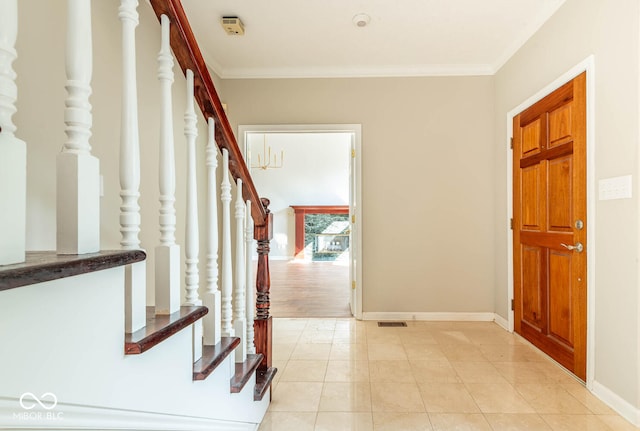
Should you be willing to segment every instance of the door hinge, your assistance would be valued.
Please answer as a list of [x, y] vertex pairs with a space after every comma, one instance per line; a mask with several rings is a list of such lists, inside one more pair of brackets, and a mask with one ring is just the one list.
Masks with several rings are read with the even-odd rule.
[[351, 157], [354, 158], [356, 157], [356, 151], [357, 150], [353, 149], [351, 151]]
[[512, 136], [510, 139], [510, 149], [513, 149], [513, 144], [514, 140]]
[[513, 218], [510, 218], [510, 228], [512, 231], [514, 227], [513, 224], [514, 226]]
[[356, 220], [356, 216], [354, 215], [352, 215], [351, 218], [351, 223], [354, 224], [355, 224]]
[[511, 309], [513, 312], [514, 308], [514, 299], [511, 299]]
[[356, 282], [354, 279], [352, 282], [352, 289], [356, 289]]

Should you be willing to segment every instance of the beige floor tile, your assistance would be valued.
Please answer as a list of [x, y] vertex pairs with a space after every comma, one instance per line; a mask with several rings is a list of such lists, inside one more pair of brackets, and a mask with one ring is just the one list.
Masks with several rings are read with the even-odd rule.
[[294, 343], [276, 343], [274, 342], [272, 346], [272, 360], [279, 360], [281, 359], [286, 360], [290, 359], [292, 353], [298, 344]]
[[328, 362], [325, 378], [325, 382], [365, 382], [369, 381], [369, 361], [344, 361], [332, 360]]
[[451, 345], [442, 345], [441, 347], [443, 352], [449, 361], [487, 361], [487, 358], [482, 354], [481, 350], [477, 346], [469, 344], [455, 344]]
[[407, 356], [403, 347], [401, 344], [373, 344], [367, 343], [368, 351], [368, 358], [370, 361], [375, 360], [407, 360]]
[[371, 390], [368, 382], [352, 382], [346, 383], [330, 382], [326, 382], [323, 389], [319, 407], [319, 411], [346, 412], [369, 412], [372, 410], [371, 399]]
[[592, 412], [583, 404], [570, 394], [560, 385], [555, 384], [533, 383], [524, 383], [522, 384], [515, 384], [516, 389], [528, 403], [528, 404], [534, 408], [537, 413], [556, 414], [591, 414]]
[[562, 387], [574, 397], [588, 408], [592, 412], [599, 415], [615, 415], [616, 413], [607, 405], [596, 397], [587, 389], [581, 384], [577, 382], [570, 384], [563, 384]]
[[351, 413], [329, 412], [319, 412], [316, 422], [315, 429], [317, 431], [373, 431], [373, 421], [371, 413]]
[[404, 344], [404, 348], [408, 359], [413, 360], [445, 361], [448, 360], [443, 351], [441, 347], [435, 344]]
[[283, 330], [277, 331], [273, 330], [273, 344], [293, 344], [297, 343], [300, 338], [302, 331]]
[[478, 346], [483, 354], [489, 361], [496, 362], [526, 362], [534, 360], [538, 355], [532, 351], [530, 347], [516, 344], [513, 345], [509, 344], [482, 344]]
[[537, 363], [533, 362], [492, 362], [494, 366], [506, 380], [513, 384], [518, 383], [529, 383], [552, 382], [541, 370]]
[[313, 318], [315, 319], [308, 319], [307, 324], [304, 329], [306, 331], [310, 330], [315, 331], [333, 331], [336, 329], [337, 321], [335, 318], [323, 318], [319, 319]]
[[402, 343], [406, 345], [411, 344], [425, 345], [426, 344], [437, 344], [436, 340], [432, 334], [420, 328], [413, 328], [405, 332], [399, 334]]
[[371, 382], [371, 387], [372, 405], [373, 411], [396, 412], [426, 412], [417, 384], [412, 383], [393, 383]]
[[339, 330], [337, 329], [334, 333], [333, 343], [346, 343], [361, 344], [367, 342], [366, 331], [363, 329], [355, 329]]
[[551, 431], [551, 429], [547, 423], [537, 414], [485, 414], [485, 417], [494, 431]]
[[419, 383], [433, 382], [454, 383], [460, 382], [462, 381], [451, 364], [447, 361], [421, 361], [411, 360], [410, 363], [415, 380]]
[[409, 361], [405, 360], [403, 361], [369, 361], [369, 371], [370, 381], [375, 382], [387, 382], [410, 383], [416, 383]]
[[278, 329], [278, 332], [287, 331], [297, 331], [302, 332], [308, 323], [308, 319], [292, 318], [278, 318], [273, 320], [272, 326], [274, 331]]
[[490, 362], [470, 362], [451, 362], [451, 364], [463, 382], [470, 383], [508, 383], [505, 379]]
[[432, 431], [431, 424], [427, 413], [405, 413], [383, 412], [374, 412], [373, 417], [374, 431]]
[[512, 385], [507, 383], [467, 383], [466, 385], [469, 392], [480, 408], [483, 413], [535, 413], [535, 411], [518, 392], [514, 389]]
[[329, 357], [330, 360], [348, 360], [355, 361], [368, 360], [368, 348], [366, 344], [350, 344], [334, 343], [331, 345], [331, 349]]
[[429, 415], [434, 431], [492, 431], [490, 425], [482, 414], [461, 414], [463, 413], [453, 414], [431, 413]]
[[427, 412], [442, 413], [481, 413], [476, 403], [462, 383], [423, 383], [419, 385], [420, 392]]
[[367, 337], [367, 343], [372, 344], [402, 344], [400, 335], [391, 332], [387, 332], [389, 328], [383, 328], [383, 331], [367, 331], [366, 335]]
[[472, 343], [478, 345], [510, 345], [519, 344], [514, 335], [507, 332], [502, 327], [498, 327], [494, 328], [487, 328], [479, 330], [464, 330], [463, 332]]
[[274, 365], [279, 369], [272, 388], [273, 400], [259, 431], [356, 430], [439, 431], [522, 431], [640, 431], [599, 400], [572, 376], [523, 339], [489, 322], [425, 322], [409, 321], [407, 328], [378, 328], [374, 322], [330, 318], [326, 319], [274, 319]]
[[609, 415], [598, 415], [598, 419], [608, 425], [612, 430], [619, 431], [639, 431], [640, 427], [636, 427], [625, 419], [617, 414], [613, 414]]
[[431, 333], [433, 337], [440, 345], [459, 344], [471, 344], [471, 342], [467, 336], [463, 332], [459, 331], [451, 330], [439, 330]]
[[309, 330], [305, 329], [300, 336], [299, 341], [301, 343], [332, 343], [334, 335], [335, 330], [319, 330], [311, 329]]
[[317, 413], [313, 412], [308, 413], [294, 412], [268, 412], [262, 422], [259, 428], [259, 431], [314, 431]]
[[620, 430], [610, 428], [607, 424], [594, 415], [542, 415], [542, 417], [550, 426], [553, 431], [618, 431]]
[[282, 382], [324, 382], [327, 366], [327, 361], [297, 360], [290, 360], [283, 371], [280, 380]]
[[546, 361], [534, 362], [538, 367], [547, 380], [553, 382], [563, 384], [568, 384], [576, 382], [576, 377], [549, 359], [545, 360]]
[[323, 383], [306, 382], [287, 382], [281, 381], [273, 391], [271, 404], [269, 408], [270, 412], [317, 412], [323, 387]]
[[299, 360], [328, 360], [331, 349], [332, 344], [306, 343], [298, 343], [294, 349], [291, 354], [290, 359]]

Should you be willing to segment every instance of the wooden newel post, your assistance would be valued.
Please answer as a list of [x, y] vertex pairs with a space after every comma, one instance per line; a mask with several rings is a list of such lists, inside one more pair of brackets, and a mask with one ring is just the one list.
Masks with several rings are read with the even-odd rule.
[[269, 312], [270, 304], [270, 282], [269, 261], [270, 241], [273, 235], [273, 216], [268, 208], [270, 201], [265, 198], [261, 198], [261, 202], [265, 209], [266, 213], [266, 219], [264, 225], [254, 227], [254, 237], [257, 241], [257, 248], [258, 258], [256, 280], [257, 295], [256, 300], [256, 316], [254, 322], [256, 352], [264, 355], [259, 368], [265, 370], [272, 366], [272, 319]]

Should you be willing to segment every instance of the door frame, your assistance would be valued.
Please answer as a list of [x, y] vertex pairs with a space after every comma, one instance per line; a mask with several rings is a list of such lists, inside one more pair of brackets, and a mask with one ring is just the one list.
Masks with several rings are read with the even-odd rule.
[[[251, 133], [341, 133], [351, 134], [352, 138], [351, 146], [355, 148], [354, 162], [355, 166], [355, 172], [350, 172], [350, 191], [352, 183], [356, 191], [356, 200], [355, 211], [356, 223], [352, 224], [352, 235], [350, 243], [358, 259], [355, 271], [355, 293], [352, 292], [351, 299], [353, 306], [352, 313], [356, 319], [362, 320], [362, 305], [363, 301], [362, 284], [362, 189], [361, 174], [362, 170], [361, 159], [362, 137], [361, 124], [283, 124], [273, 125], [267, 124], [263, 125], [238, 125], [238, 143], [243, 154], [247, 154], [247, 143], [246, 134]], [[354, 274], [352, 268], [353, 263], [349, 260], [350, 272], [349, 286], [352, 285]]]
[[596, 192], [595, 159], [595, 60], [593, 54], [579, 63], [512, 109], [507, 114], [507, 137], [506, 141], [507, 165], [506, 173], [507, 183], [507, 211], [505, 223], [507, 235], [507, 292], [508, 328], [509, 332], [514, 332], [514, 312], [509, 305], [514, 297], [513, 238], [510, 221], [513, 217], [513, 159], [510, 139], [513, 135], [513, 118], [522, 111], [582, 73], [586, 71], [586, 134], [587, 206], [587, 235], [589, 247], [587, 258], [587, 348], [586, 387], [592, 391], [595, 372], [595, 266], [596, 246], [595, 235], [596, 217], [595, 204], [597, 196]]

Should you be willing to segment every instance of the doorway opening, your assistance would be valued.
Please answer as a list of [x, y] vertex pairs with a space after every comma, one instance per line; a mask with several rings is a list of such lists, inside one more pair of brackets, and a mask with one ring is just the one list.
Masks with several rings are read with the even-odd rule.
[[[360, 204], [360, 125], [241, 125], [238, 131], [239, 142], [257, 190], [271, 202], [269, 208], [274, 217], [274, 231], [270, 249], [271, 299], [271, 314], [275, 317], [361, 317], [362, 296], [360, 286], [360, 228], [361, 223]], [[333, 213], [342, 219], [329, 220]]]

